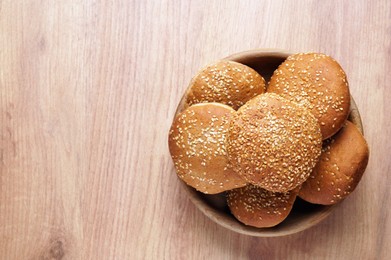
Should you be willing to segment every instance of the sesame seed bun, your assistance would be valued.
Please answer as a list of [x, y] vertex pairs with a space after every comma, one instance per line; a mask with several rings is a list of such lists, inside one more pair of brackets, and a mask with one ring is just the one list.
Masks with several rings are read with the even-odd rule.
[[301, 198], [311, 203], [326, 205], [334, 204], [346, 198], [357, 186], [367, 166], [369, 155], [369, 151], [367, 143], [361, 133], [353, 123], [347, 121], [341, 130], [334, 136], [324, 142], [321, 157], [308, 180], [303, 184], [299, 194]]
[[274, 192], [285, 192], [293, 189], [305, 181], [312, 171], [321, 153], [322, 140], [319, 126], [314, 116], [306, 109], [275, 94], [267, 93], [255, 97], [239, 109], [231, 121], [227, 141], [228, 156], [235, 171], [250, 183]]
[[230, 121], [235, 111], [230, 107], [222, 104], [214, 103], [204, 103], [191, 106], [179, 114], [174, 120], [169, 133], [169, 148], [176, 170], [178, 176], [187, 184], [204, 193], [211, 194], [219, 193], [227, 190], [244, 186], [247, 183], [239, 177], [228, 165], [228, 159], [226, 155], [226, 137], [228, 130]]
[[348, 117], [350, 102], [350, 96], [348, 82], [345, 73], [339, 64], [332, 57], [319, 53], [300, 53], [289, 56], [278, 68], [273, 74], [268, 87], [267, 92], [276, 93], [311, 110], [312, 114], [316, 117], [321, 127], [323, 140], [328, 138], [335, 134], [342, 126]]
[[186, 105], [188, 106], [194, 104], [206, 102], [217, 102], [225, 104], [237, 109], [254, 96], [265, 92], [265, 82], [264, 78], [251, 68], [245, 65], [233, 61], [221, 60], [205, 67], [191, 80], [190, 86], [187, 94]]
[[244, 187], [232, 190], [227, 192], [227, 203], [232, 213], [238, 220], [246, 225], [257, 227], [259, 228], [270, 227], [274, 226], [282, 222], [289, 214], [292, 208], [297, 195], [297, 189], [284, 193], [277, 193], [269, 191], [250, 184]]

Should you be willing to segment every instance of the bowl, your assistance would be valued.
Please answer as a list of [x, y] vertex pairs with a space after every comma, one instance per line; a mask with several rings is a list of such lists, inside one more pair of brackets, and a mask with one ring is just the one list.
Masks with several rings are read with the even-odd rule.
[[[339, 204], [328, 206], [311, 204], [299, 198], [297, 198], [289, 215], [283, 222], [274, 227], [268, 228], [258, 228], [244, 225], [240, 222], [231, 214], [226, 202], [225, 192], [220, 194], [210, 195], [204, 194], [200, 192], [180, 181], [183, 187], [187, 192], [190, 199], [197, 208], [210, 219], [216, 223], [232, 231], [242, 234], [259, 237], [275, 237], [293, 234], [307, 229], [317, 224], [326, 218]], [[265, 79], [267, 83], [276, 68], [290, 55], [294, 53], [285, 50], [273, 49], [257, 49], [238, 53], [229, 56], [223, 59], [242, 63], [252, 68], [262, 75]], [[348, 120], [355, 124], [363, 134], [363, 129], [359, 111], [352, 97], [351, 98], [350, 114]], [[189, 88], [185, 92], [176, 110], [176, 115], [183, 110], [186, 98]]]

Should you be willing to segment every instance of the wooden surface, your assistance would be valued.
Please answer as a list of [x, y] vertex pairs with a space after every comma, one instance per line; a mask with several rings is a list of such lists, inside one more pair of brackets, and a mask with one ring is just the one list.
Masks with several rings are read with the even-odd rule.
[[[2, 0], [0, 7], [0, 259], [329, 259], [391, 259], [391, 213], [390, 209], [391, 157], [390, 89], [391, 75], [391, 1], [174, 1], [84, 0]], [[334, 56], [346, 70], [351, 86], [351, 91], [361, 112], [366, 136], [371, 150], [369, 166], [357, 190], [327, 219], [317, 226], [301, 233], [281, 238], [254, 238], [233, 233], [211, 222], [192, 205], [174, 173], [167, 146], [167, 134], [177, 104], [191, 77], [202, 66], [214, 60], [239, 51], [266, 47], [288, 49], [294, 51], [320, 51]]]

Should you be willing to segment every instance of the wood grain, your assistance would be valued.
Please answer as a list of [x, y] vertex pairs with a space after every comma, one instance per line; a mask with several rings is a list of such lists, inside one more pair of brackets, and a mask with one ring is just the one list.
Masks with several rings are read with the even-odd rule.
[[[2, 0], [0, 7], [0, 259], [391, 259], [390, 173], [391, 169], [391, 123], [389, 115], [391, 108], [389, 85], [391, 80], [391, 2], [386, 0], [372, 1], [203, 1], [56, 0]], [[360, 110], [367, 140], [371, 150], [370, 162], [362, 181], [355, 192], [339, 206], [329, 218], [317, 226], [301, 233], [281, 238], [260, 239], [236, 234], [218, 226], [204, 216], [191, 204], [174, 173], [167, 145], [167, 135], [177, 104], [191, 77], [202, 66], [212, 61], [243, 50], [268, 47], [300, 51], [319, 51], [333, 56], [341, 63], [348, 75], [352, 94]]]

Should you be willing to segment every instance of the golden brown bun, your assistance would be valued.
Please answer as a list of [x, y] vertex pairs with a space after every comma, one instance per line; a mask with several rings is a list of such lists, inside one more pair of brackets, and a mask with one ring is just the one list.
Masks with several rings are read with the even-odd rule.
[[241, 222], [247, 225], [261, 228], [274, 226], [282, 222], [287, 217], [291, 210], [297, 195], [297, 189], [284, 193], [275, 193], [250, 184], [244, 187], [232, 190], [227, 192], [227, 203], [233, 215]]
[[316, 53], [300, 53], [289, 56], [278, 68], [272, 76], [267, 91], [268, 92], [276, 93], [309, 109], [316, 118], [321, 126], [323, 140], [328, 138], [335, 134], [342, 126], [346, 120], [349, 112], [350, 102], [350, 96], [347, 79], [345, 73], [339, 64], [333, 59], [327, 55]]
[[303, 184], [299, 194], [301, 198], [311, 203], [327, 205], [334, 204], [342, 200], [354, 190], [359, 182], [367, 166], [369, 155], [369, 150], [366, 141], [355, 125], [351, 122], [347, 121], [345, 126], [332, 138], [325, 141], [320, 159], [314, 170], [308, 180]]
[[319, 126], [314, 116], [306, 109], [273, 93], [266, 93], [253, 98], [238, 110], [231, 121], [227, 141], [228, 156], [235, 171], [250, 183], [274, 192], [285, 192], [293, 189], [305, 181], [312, 171], [321, 153], [322, 139]]
[[186, 104], [189, 105], [206, 102], [217, 102], [225, 104], [237, 109], [254, 96], [265, 92], [265, 82], [264, 78], [251, 68], [239, 63], [231, 61], [221, 60], [202, 69], [191, 81], [187, 96]]
[[229, 166], [226, 154], [226, 137], [230, 121], [235, 111], [230, 107], [222, 104], [214, 103], [205, 103], [191, 106], [182, 112], [175, 118], [170, 130], [169, 137], [169, 148], [178, 176], [187, 184], [204, 193], [213, 194], [244, 186], [247, 183], [239, 177]]

